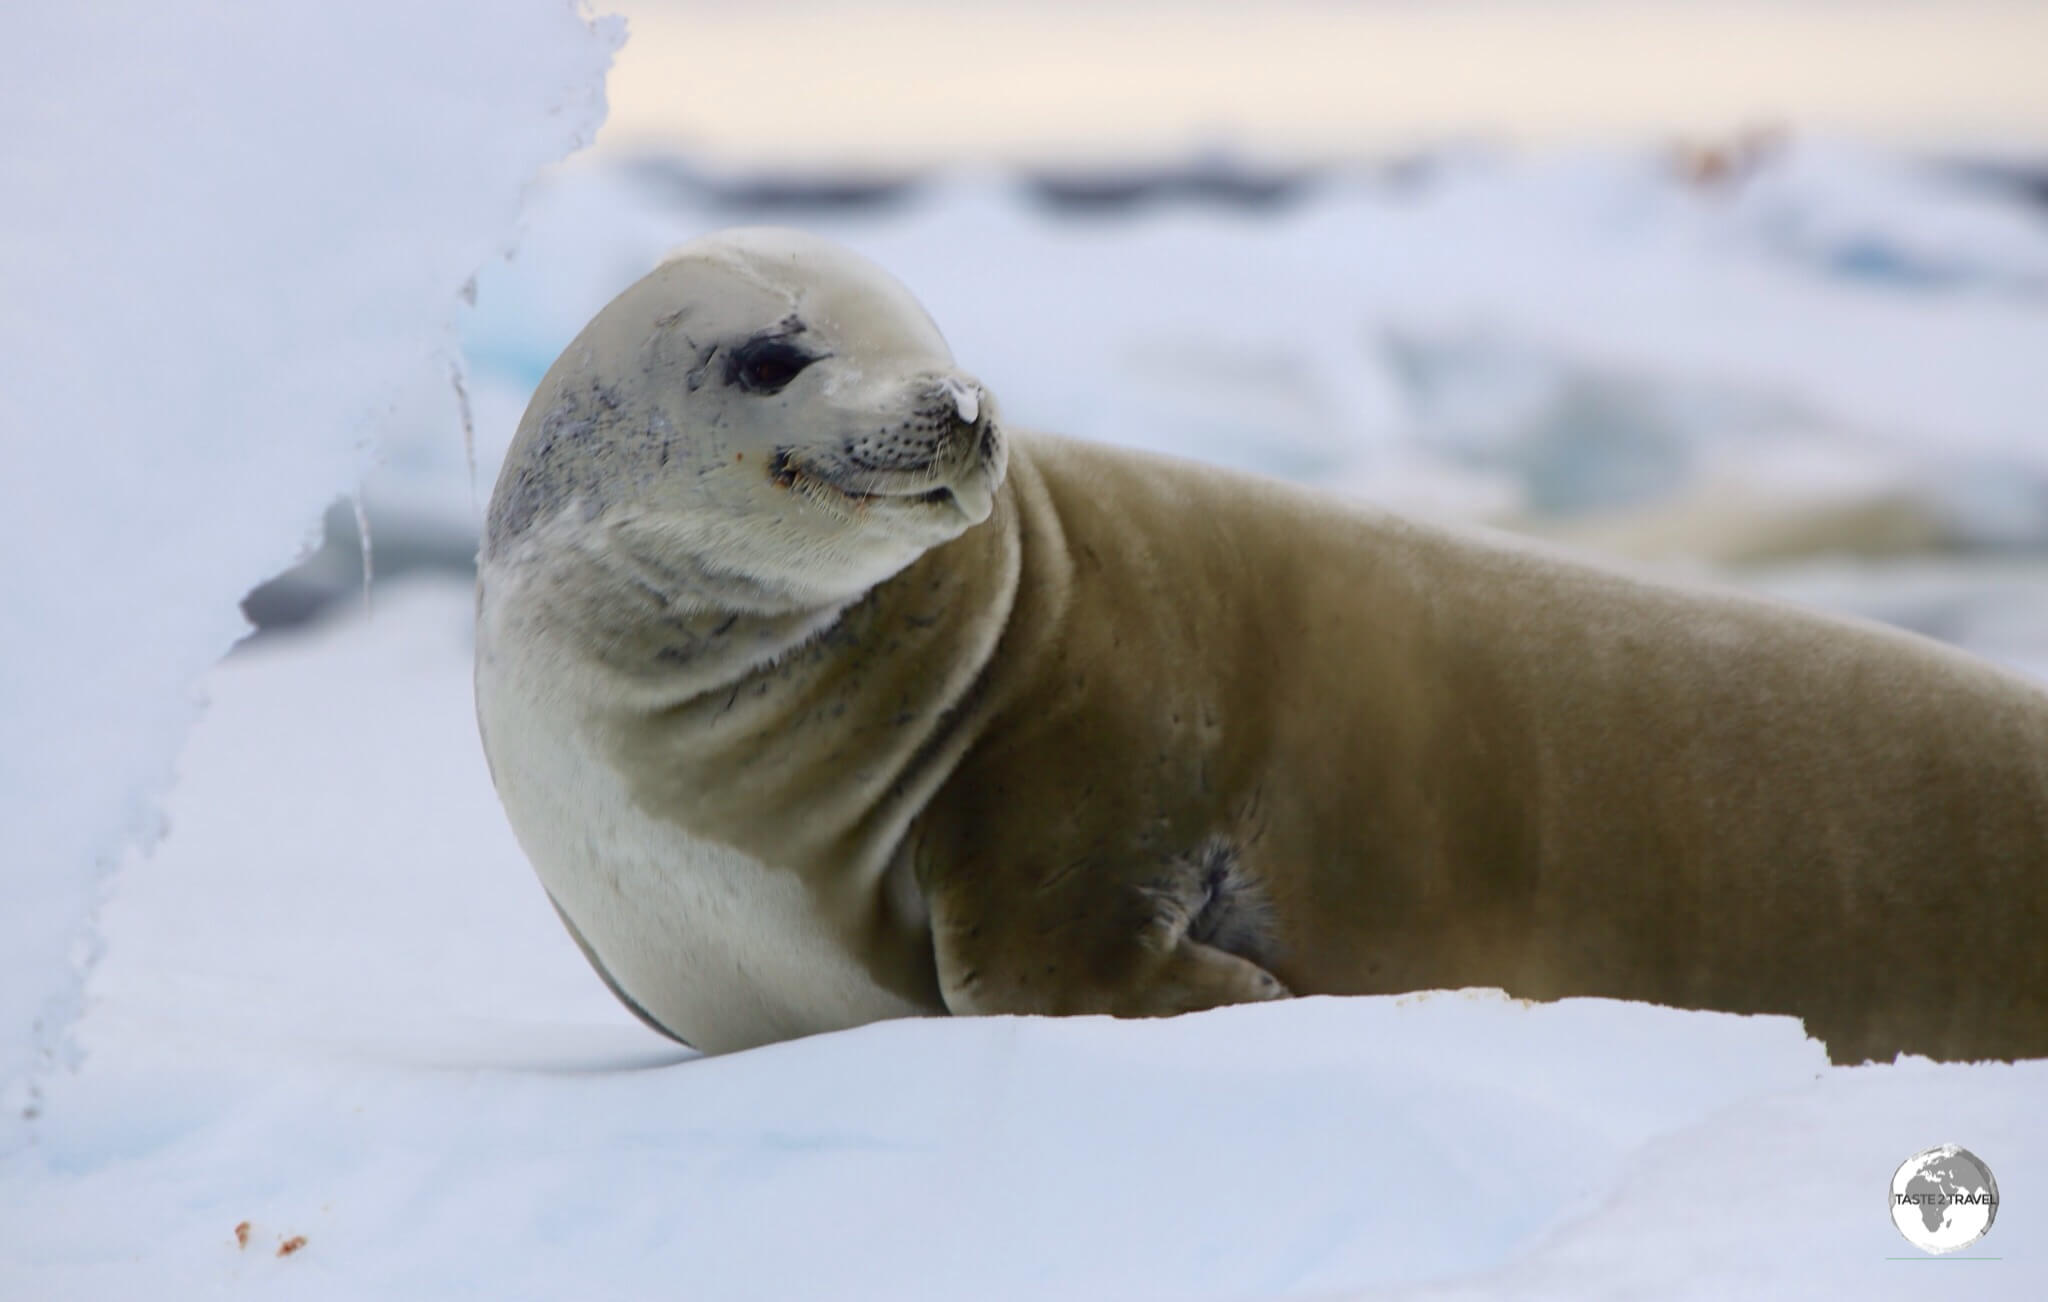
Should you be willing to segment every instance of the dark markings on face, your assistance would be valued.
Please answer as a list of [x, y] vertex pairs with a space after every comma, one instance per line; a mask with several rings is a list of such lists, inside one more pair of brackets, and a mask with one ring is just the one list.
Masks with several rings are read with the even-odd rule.
[[[642, 449], [616, 448], [602, 441], [586, 446], [596, 429], [618, 420], [624, 404], [615, 390], [595, 381], [561, 395], [540, 421], [533, 440], [519, 460], [512, 480], [495, 493], [486, 525], [486, 550], [492, 554], [571, 498], [582, 498], [586, 511], [598, 509], [615, 490], [622, 461]], [[659, 454], [666, 446], [658, 439], [646, 444]]]
[[685, 375], [686, 390], [694, 393], [701, 387], [719, 351], [719, 346], [714, 344], [699, 351], [693, 366]]

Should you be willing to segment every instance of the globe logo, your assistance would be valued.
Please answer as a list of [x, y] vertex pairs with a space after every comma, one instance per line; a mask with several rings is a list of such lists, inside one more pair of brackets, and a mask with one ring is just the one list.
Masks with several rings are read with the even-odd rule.
[[1990, 1230], [1997, 1212], [1998, 1198], [1996, 1183], [1988, 1166], [1971, 1152], [1952, 1144], [1919, 1152], [1898, 1166], [1890, 1185], [1890, 1211], [1894, 1224], [1908, 1241], [1930, 1254], [1949, 1254], [1974, 1244]]

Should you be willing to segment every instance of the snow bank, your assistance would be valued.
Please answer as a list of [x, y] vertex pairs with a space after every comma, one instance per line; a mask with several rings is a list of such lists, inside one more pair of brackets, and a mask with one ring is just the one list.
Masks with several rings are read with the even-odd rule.
[[[0, 909], [0, 1132], [34, 1102], [23, 1078], [73, 1015], [100, 864], [143, 827], [195, 708], [190, 685], [245, 629], [235, 604], [249, 586], [293, 560], [326, 503], [358, 482], [367, 445], [423, 374], [445, 396], [458, 299], [478, 267], [505, 247], [535, 170], [587, 142], [603, 115], [602, 78], [619, 30], [582, 18], [566, 0], [477, 0], [429, 5], [371, 0], [345, 5], [16, 4], [0, 20], [0, 114], [8, 156], [0, 177], [0, 355], [7, 363], [7, 490], [0, 516], [0, 602], [10, 629], [0, 670], [0, 823], [7, 827], [6, 909]], [[458, 441], [450, 398], [432, 423]]]
[[[1294, 1001], [1164, 1021], [992, 1019], [894, 1022], [718, 1059], [698, 1059], [647, 1032], [614, 1003], [572, 947], [505, 827], [479, 753], [469, 703], [470, 591], [451, 583], [388, 590], [374, 619], [264, 644], [217, 669], [169, 802], [173, 834], [115, 875], [79, 1038], [86, 1060], [52, 1087], [34, 1145], [0, 1167], [0, 1297], [186, 1299], [250, 1286], [299, 1298], [1224, 1299], [1345, 1296], [1364, 1288], [1418, 1297], [1923, 1297], [1929, 1270], [1971, 1270], [1977, 1297], [2040, 1296], [2048, 1281], [2048, 1205], [2026, 1193], [2048, 1176], [2047, 1066], [1832, 1069], [1795, 1023], [1583, 1000], [1531, 1007], [1485, 993]], [[1910, 1262], [1882, 1201], [1897, 1162], [1942, 1141], [1963, 1143], [1992, 1164], [2009, 1199], [1983, 1248], [2003, 1262]]]
[[1991, 1299], [2037, 1302], [2048, 1288], [2048, 1205], [2031, 1193], [2004, 1200], [1990, 1235], [1956, 1258], [1929, 1258], [1906, 1243], [1884, 1213], [1891, 1172], [1909, 1155], [1935, 1145], [1930, 1133], [1969, 1134], [2001, 1157], [1990, 1160], [2004, 1196], [2007, 1178], [2036, 1190], [2048, 1168], [2048, 1132], [2037, 1103], [2048, 1086], [2048, 1061], [1960, 1066], [1909, 1060], [1897, 1065], [1833, 1069], [1807, 1087], [1756, 1098], [1643, 1145], [1595, 1212], [1560, 1228], [1520, 1260], [1472, 1279], [1381, 1295], [1410, 1302], [1544, 1302], [1621, 1302], [1625, 1300], [1807, 1302], [1813, 1299]]

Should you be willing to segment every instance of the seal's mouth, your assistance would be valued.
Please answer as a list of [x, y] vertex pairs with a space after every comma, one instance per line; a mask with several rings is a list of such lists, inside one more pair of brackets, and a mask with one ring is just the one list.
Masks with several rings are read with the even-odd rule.
[[777, 449], [769, 461], [769, 478], [798, 496], [827, 508], [866, 510], [878, 504], [955, 511], [977, 522], [988, 515], [991, 504], [991, 485], [979, 463], [949, 475], [936, 458], [922, 466], [883, 470], [856, 466], [830, 467], [814, 464], [801, 457], [799, 449]]
[[[950, 485], [929, 486], [936, 475], [931, 469], [896, 472], [883, 476], [871, 471], [852, 470], [836, 473], [801, 463], [790, 448], [776, 451], [770, 462], [769, 473], [774, 482], [803, 496], [812, 496], [820, 490], [851, 503], [864, 504], [885, 500], [940, 505], [952, 503], [956, 499]], [[886, 481], [899, 479], [905, 481], [899, 486]]]

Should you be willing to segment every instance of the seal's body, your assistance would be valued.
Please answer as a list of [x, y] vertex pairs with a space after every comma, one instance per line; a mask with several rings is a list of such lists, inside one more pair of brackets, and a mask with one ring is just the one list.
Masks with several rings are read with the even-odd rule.
[[[1740, 596], [1659, 585], [1486, 536], [1436, 529], [1261, 479], [1063, 440], [1009, 434], [907, 295], [863, 262], [788, 233], [738, 232], [691, 247], [605, 310], [542, 383], [495, 494], [480, 586], [478, 692], [486, 748], [512, 823], [570, 928], [615, 991], [656, 1027], [712, 1051], [920, 1011], [1164, 1013], [1286, 995], [1494, 985], [1528, 998], [1601, 995], [1692, 1007], [1799, 1014], [1837, 1058], [2048, 1056], [2048, 693], [1925, 640]], [[770, 393], [746, 380], [745, 357], [768, 330], [815, 353]]]

